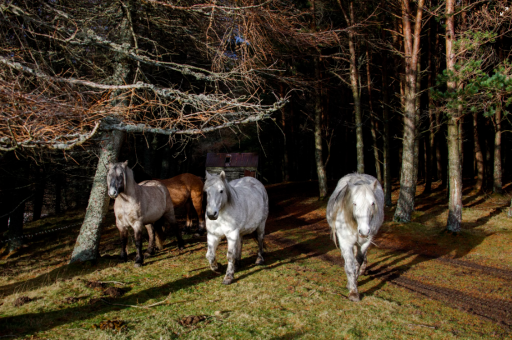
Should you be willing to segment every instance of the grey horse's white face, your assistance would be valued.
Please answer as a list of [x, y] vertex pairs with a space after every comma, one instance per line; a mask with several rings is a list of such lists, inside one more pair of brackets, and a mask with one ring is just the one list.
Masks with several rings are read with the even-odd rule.
[[228, 200], [228, 192], [225, 185], [225, 174], [223, 170], [220, 175], [211, 175], [206, 171], [206, 181], [204, 187], [204, 191], [207, 195], [206, 216], [211, 220], [216, 220], [218, 217], [221, 210], [224, 206]]
[[126, 168], [129, 161], [126, 161], [122, 163], [109, 164], [109, 170], [107, 176], [108, 195], [112, 198], [116, 198], [119, 194], [123, 192], [125, 188], [126, 178]]
[[363, 237], [368, 237], [371, 233], [371, 225], [370, 223], [377, 212], [376, 205], [376, 198], [373, 192], [366, 186], [350, 186], [352, 196], [353, 208], [353, 215], [357, 223], [358, 234]]

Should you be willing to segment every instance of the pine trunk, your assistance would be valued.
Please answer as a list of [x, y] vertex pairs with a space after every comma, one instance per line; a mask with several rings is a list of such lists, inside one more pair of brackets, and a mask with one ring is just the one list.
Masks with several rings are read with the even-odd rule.
[[484, 165], [483, 156], [480, 144], [478, 130], [478, 114], [476, 111], [473, 115], [473, 121], [474, 143], [474, 149], [475, 165], [477, 176], [477, 180], [474, 187], [477, 192], [479, 192], [482, 190], [484, 177]]
[[391, 186], [391, 175], [390, 148], [389, 111], [388, 79], [387, 70], [387, 54], [384, 50], [383, 54], [382, 69], [382, 88], [383, 110], [383, 128], [384, 132], [383, 137], [383, 160], [384, 182], [385, 205], [389, 207], [392, 205], [391, 194], [392, 189]]
[[42, 210], [44, 197], [45, 185], [46, 184], [45, 173], [38, 168], [36, 168], [35, 171], [35, 181], [36, 179], [35, 188], [33, 202], [33, 210], [32, 221], [38, 221], [41, 217]]
[[94, 260], [98, 257], [99, 243], [101, 235], [101, 224], [108, 209], [110, 199], [107, 193], [107, 182], [108, 164], [117, 161], [119, 153], [124, 137], [124, 132], [116, 131], [103, 133], [99, 159], [90, 195], [85, 217], [71, 257], [70, 263]]
[[[96, 260], [99, 255], [99, 248], [101, 233], [101, 224], [108, 209], [110, 199], [107, 194], [107, 176], [109, 163], [117, 162], [120, 150], [125, 136], [125, 132], [115, 131], [102, 132], [99, 155], [100, 154], [87, 208], [86, 214], [69, 263]], [[114, 70], [113, 83], [117, 85], [129, 83], [129, 76], [131, 72], [131, 67], [129, 62], [124, 55], [119, 54], [116, 58], [117, 63]], [[128, 18], [132, 6], [130, 5], [123, 17], [118, 29], [119, 35], [119, 44], [126, 46], [132, 46], [132, 36], [130, 32], [130, 22]], [[126, 106], [130, 104], [125, 100], [118, 101], [114, 96], [113, 101], [113, 105], [120, 106]], [[120, 93], [114, 93], [115, 96]]]
[[[458, 112], [458, 111], [449, 112], [448, 124], [448, 134], [447, 138], [448, 148], [449, 200], [448, 208], [449, 208], [447, 223], [447, 230], [451, 232], [459, 232], [461, 227], [462, 219], [462, 180], [460, 152]], [[455, 68], [455, 55], [453, 49], [453, 42], [455, 38], [454, 23], [454, 4], [455, 0], [447, 0], [446, 5], [446, 61], [448, 71], [454, 72]], [[455, 81], [449, 81], [447, 84], [447, 90], [452, 92], [456, 91], [457, 85]]]
[[[322, 128], [321, 130], [322, 122], [322, 108], [321, 92], [320, 84], [316, 91], [315, 102], [315, 117], [314, 134], [315, 156], [315, 160], [318, 179], [319, 189], [319, 196], [320, 200], [324, 200], [327, 195], [327, 182], [326, 175], [323, 158], [322, 135]], [[315, 59], [315, 67], [316, 79], [320, 80], [320, 64], [318, 59]]]
[[497, 194], [503, 194], [502, 183], [502, 175], [501, 152], [501, 109], [501, 97], [500, 97], [498, 106], [495, 113], [495, 130], [494, 147], [494, 151], [493, 186], [493, 192]]
[[[349, 33], [349, 42], [350, 64], [350, 81], [352, 93], [354, 101], [354, 109], [356, 128], [356, 139], [357, 161], [357, 173], [365, 173], [364, 158], [364, 149], [363, 136], [362, 119], [361, 106], [358, 82], [359, 77], [357, 65], [356, 46], [356, 40], [355, 33], [351, 30]], [[353, 25], [355, 21], [353, 7], [353, 2], [350, 2], [349, 6], [350, 25]]]
[[[7, 238], [12, 239], [9, 243], [9, 252], [12, 252], [18, 249], [22, 246], [23, 242], [22, 238], [23, 234], [24, 215], [25, 209], [25, 201], [20, 204], [18, 202], [15, 206], [15, 210], [10, 214], [9, 229]], [[25, 198], [21, 198], [22, 201]]]
[[417, 105], [416, 100], [417, 73], [422, 17], [422, 13], [424, 0], [418, 0], [415, 22], [414, 34], [411, 25], [411, 12], [409, 0], [402, 1], [403, 29], [405, 56], [405, 68], [406, 76], [405, 80], [404, 117], [404, 129], [402, 159], [402, 167], [400, 181], [400, 192], [394, 217], [394, 220], [398, 222], [410, 222], [414, 206], [414, 202], [416, 189], [417, 171], [417, 154], [416, 127], [418, 119], [416, 109]]
[[377, 124], [374, 115], [372, 99], [372, 85], [370, 69], [370, 55], [368, 47], [366, 51], [367, 63], [366, 67], [367, 75], [367, 80], [368, 96], [370, 113], [371, 131], [373, 142], [373, 147], [375, 164], [376, 174], [378, 181], [382, 184], [382, 178], [380, 161], [378, 145]]

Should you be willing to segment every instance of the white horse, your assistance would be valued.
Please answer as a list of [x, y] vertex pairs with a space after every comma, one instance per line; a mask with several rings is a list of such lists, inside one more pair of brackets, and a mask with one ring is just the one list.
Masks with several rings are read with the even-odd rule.
[[329, 200], [326, 213], [327, 220], [332, 230], [332, 236], [335, 244], [341, 248], [341, 252], [344, 259], [347, 278], [348, 298], [352, 301], [360, 301], [359, 294], [357, 287], [357, 277], [365, 272], [367, 261], [366, 255], [368, 248], [383, 222], [384, 218], [384, 195], [381, 185], [375, 177], [365, 174], [350, 174], [341, 178]]
[[244, 235], [256, 232], [259, 246], [258, 257], [256, 261], [257, 265], [263, 264], [263, 241], [265, 230], [265, 224], [268, 214], [268, 197], [265, 189], [261, 182], [251, 176], [227, 182], [224, 170], [218, 175], [210, 175], [207, 171], [204, 190], [207, 194], [206, 218], [207, 242], [208, 248], [206, 256], [213, 271], [217, 271], [218, 267], [216, 260], [216, 250], [221, 239], [226, 237], [228, 245], [227, 259], [228, 265], [223, 284], [230, 284], [234, 278], [234, 270], [240, 263], [242, 247], [242, 239]]

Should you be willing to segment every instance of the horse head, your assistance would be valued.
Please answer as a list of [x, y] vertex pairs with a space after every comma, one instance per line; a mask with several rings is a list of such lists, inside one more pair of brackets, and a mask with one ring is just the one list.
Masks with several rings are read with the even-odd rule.
[[115, 198], [121, 193], [125, 190], [126, 182], [127, 177], [126, 174], [129, 169], [127, 166], [129, 161], [127, 161], [120, 163], [110, 163], [108, 172], [107, 177], [108, 194], [111, 198]]
[[348, 184], [348, 193], [347, 198], [350, 198], [351, 202], [347, 202], [347, 204], [351, 204], [352, 215], [357, 225], [357, 232], [362, 237], [367, 237], [373, 234], [374, 231], [372, 229], [373, 225], [372, 220], [378, 214], [378, 203], [375, 194], [378, 184], [376, 179], [372, 184]]
[[230, 199], [230, 191], [229, 186], [226, 180], [225, 173], [224, 171], [221, 171], [220, 175], [211, 175], [206, 170], [206, 180], [204, 186], [204, 191], [207, 195], [206, 216], [211, 220], [216, 220], [218, 217], [220, 212], [225, 205]]

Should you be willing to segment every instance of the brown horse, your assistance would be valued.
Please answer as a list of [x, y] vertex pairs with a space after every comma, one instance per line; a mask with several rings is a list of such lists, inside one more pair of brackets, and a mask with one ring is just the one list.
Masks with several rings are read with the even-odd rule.
[[205, 229], [205, 218], [202, 204], [203, 198], [203, 181], [197, 176], [188, 173], [184, 173], [169, 179], [158, 180], [166, 186], [170, 194], [174, 207], [177, 208], [185, 206], [187, 210], [187, 217], [186, 228], [187, 230], [193, 225], [190, 213], [192, 206], [198, 215], [199, 225], [199, 230], [202, 231]]

